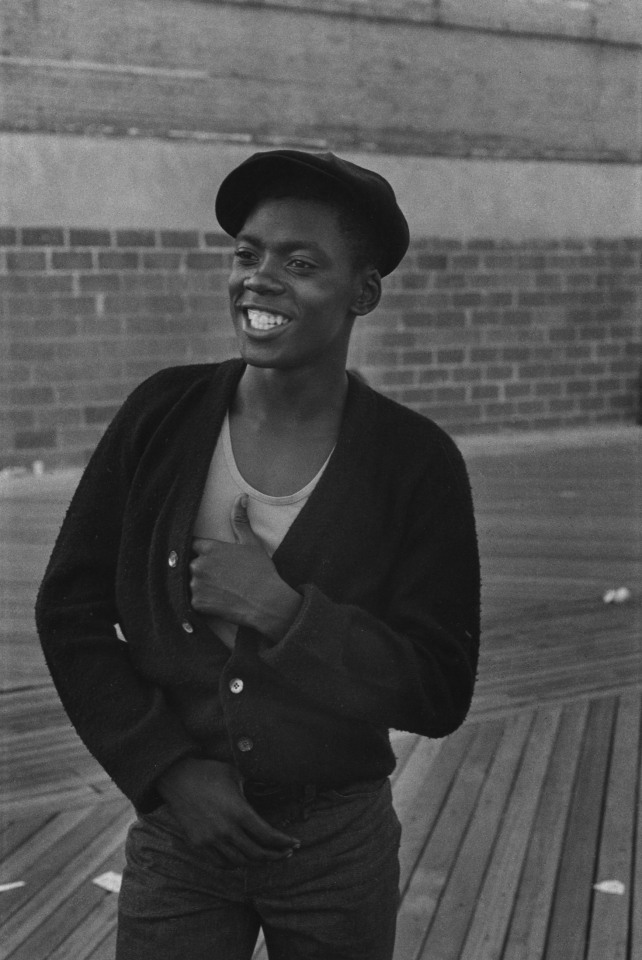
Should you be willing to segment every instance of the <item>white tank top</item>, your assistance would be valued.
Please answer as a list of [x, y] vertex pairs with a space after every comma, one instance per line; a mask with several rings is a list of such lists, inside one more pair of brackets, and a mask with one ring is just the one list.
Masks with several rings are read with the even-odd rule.
[[[226, 415], [211, 462], [193, 532], [194, 537], [212, 539], [231, 542], [235, 541], [230, 518], [232, 507], [239, 494], [248, 495], [247, 514], [253, 531], [263, 544], [269, 556], [273, 555], [296, 517], [303, 507], [322, 475], [332, 454], [332, 451], [319, 471], [312, 480], [296, 493], [281, 497], [270, 496], [255, 489], [246, 482], [237, 468], [232, 448], [228, 413]], [[229, 644], [235, 638], [237, 626], [212, 616], [208, 621], [212, 627]]]

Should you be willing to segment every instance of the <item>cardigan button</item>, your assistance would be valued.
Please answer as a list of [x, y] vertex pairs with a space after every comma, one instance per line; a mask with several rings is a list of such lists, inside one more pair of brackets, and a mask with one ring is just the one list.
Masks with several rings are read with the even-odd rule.
[[194, 628], [191, 623], [187, 622], [189, 621], [184, 621], [182, 624], [182, 628], [186, 633], [191, 634], [194, 632]]
[[178, 561], [178, 555], [176, 551], [172, 550], [168, 557], [168, 565], [172, 568], [176, 568]]
[[245, 753], [249, 752], [253, 749], [254, 745], [253, 741], [247, 737], [240, 738], [237, 743], [237, 746], [240, 751]]
[[244, 682], [239, 678], [235, 678], [230, 681], [229, 686], [230, 691], [234, 694], [238, 694], [242, 692], [244, 688]]

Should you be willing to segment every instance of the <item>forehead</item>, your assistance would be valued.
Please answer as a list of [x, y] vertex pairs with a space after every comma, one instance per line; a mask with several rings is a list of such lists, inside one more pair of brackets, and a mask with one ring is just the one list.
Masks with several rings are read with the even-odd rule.
[[286, 197], [277, 199], [269, 198], [259, 201], [249, 214], [236, 239], [251, 236], [264, 242], [280, 240], [311, 242], [343, 252], [347, 246], [345, 238], [341, 229], [338, 209], [330, 204], [320, 201]]

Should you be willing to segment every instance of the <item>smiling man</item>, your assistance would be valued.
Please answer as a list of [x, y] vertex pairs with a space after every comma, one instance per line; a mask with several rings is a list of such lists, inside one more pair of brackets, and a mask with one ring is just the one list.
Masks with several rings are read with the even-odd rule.
[[118, 960], [249, 960], [262, 927], [271, 960], [391, 960], [398, 894], [399, 824], [392, 806], [389, 780], [395, 761], [388, 736], [391, 727], [440, 738], [461, 724], [469, 707], [475, 678], [479, 631], [479, 568], [471, 498], [465, 468], [455, 445], [433, 422], [379, 395], [345, 370], [352, 325], [378, 305], [382, 278], [398, 265], [408, 246], [408, 228], [389, 184], [377, 174], [331, 155], [282, 150], [254, 154], [223, 181], [217, 198], [216, 217], [236, 242], [228, 292], [241, 359], [162, 370], [135, 390], [109, 427], [84, 473], [55, 547], [38, 599], [37, 617], [43, 648], [62, 700], [83, 740], [138, 810], [130, 832], [119, 909]]

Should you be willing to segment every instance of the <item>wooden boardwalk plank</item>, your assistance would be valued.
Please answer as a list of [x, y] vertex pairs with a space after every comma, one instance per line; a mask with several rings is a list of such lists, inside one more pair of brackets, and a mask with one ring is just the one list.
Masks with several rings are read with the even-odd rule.
[[421, 960], [457, 960], [461, 952], [474, 908], [502, 818], [522, 756], [533, 721], [532, 713], [525, 713], [506, 721], [503, 737], [496, 750], [474, 810], [473, 816], [455, 860], [450, 876], [439, 905], [439, 910], [430, 928], [420, 954]]
[[555, 708], [550, 710], [542, 710], [537, 713], [522, 759], [521, 766], [505, 812], [489, 866], [485, 876], [461, 955], [461, 960], [500, 960], [519, 885], [526, 848], [526, 839], [530, 834], [561, 717], [561, 709]]
[[591, 703], [582, 751], [568, 817], [567, 830], [563, 847], [544, 960], [584, 960], [586, 950], [595, 861], [599, 839], [600, 819], [616, 703], [611, 697]]
[[625, 895], [611, 894], [594, 890], [589, 937], [589, 947], [586, 960], [626, 960], [629, 953], [629, 914], [632, 903], [633, 881], [633, 859], [635, 847], [636, 809], [638, 771], [640, 759], [641, 694], [630, 694], [620, 698], [608, 779], [606, 804], [602, 823], [599, 858], [596, 881], [618, 880], [624, 884]]
[[20, 907], [4, 925], [3, 940], [0, 946], [0, 960], [8, 960], [38, 929], [47, 918], [52, 916], [78, 886], [95, 872], [107, 855], [123, 844], [127, 829], [132, 820], [131, 809], [127, 803], [125, 811], [122, 804], [104, 804], [96, 807], [91, 818], [83, 823], [77, 830], [49, 848], [46, 862], [34, 866], [27, 876], [27, 886], [23, 889], [25, 897]]
[[526, 855], [520, 880], [520, 884], [502, 954], [502, 960], [542, 960], [543, 956], [559, 860], [563, 843], [567, 814], [588, 715], [588, 704], [579, 702], [563, 710], [558, 731], [535, 819], [529, 836], [525, 837]]
[[448, 802], [442, 809], [428, 841], [406, 887], [398, 916], [397, 939], [395, 949], [395, 960], [413, 960], [419, 955], [425, 935], [435, 915], [442, 895], [486, 777], [503, 734], [503, 724], [490, 722], [478, 728], [459, 767], [448, 795]]

